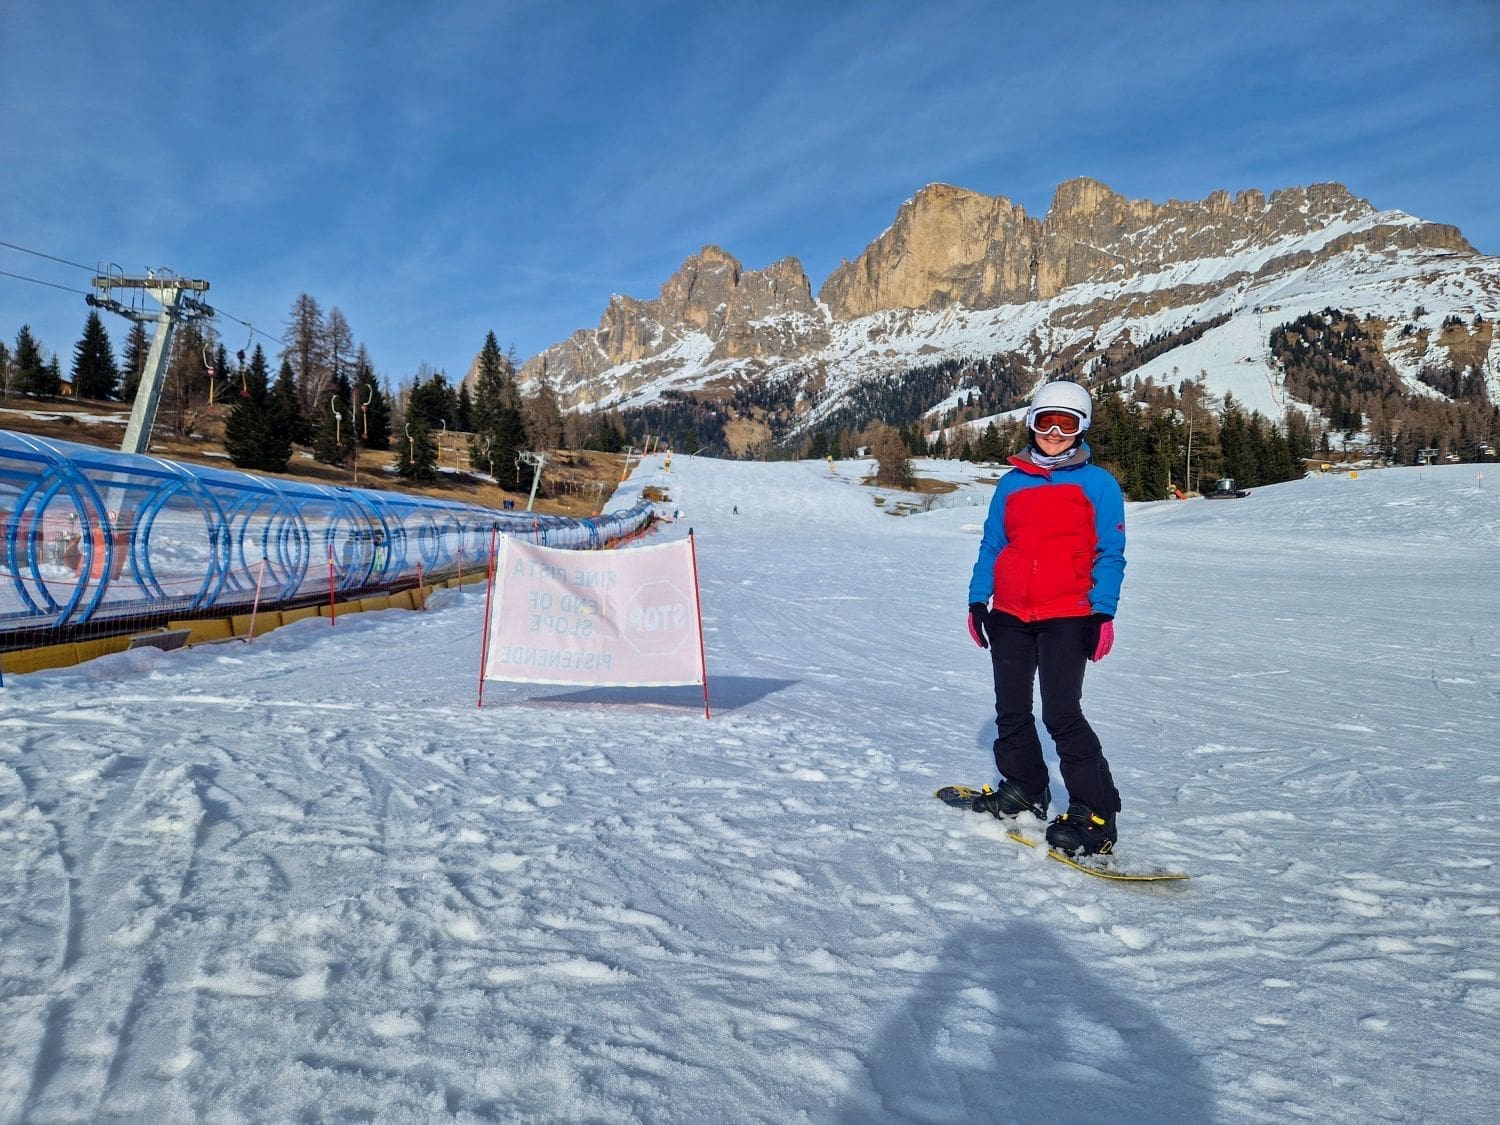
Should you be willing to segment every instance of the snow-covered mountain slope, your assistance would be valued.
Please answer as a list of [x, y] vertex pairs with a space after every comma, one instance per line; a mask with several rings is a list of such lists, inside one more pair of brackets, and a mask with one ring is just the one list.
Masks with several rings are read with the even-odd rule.
[[1491, 574], [1500, 536], [1500, 491], [1471, 466], [1385, 470], [1261, 488], [1245, 501], [1134, 504], [1116, 651], [1088, 672], [1085, 702], [1123, 789], [1122, 848], [1190, 870], [1190, 883], [1151, 890], [1101, 883], [1010, 844], [994, 821], [945, 808], [930, 797], [937, 784], [989, 779], [993, 708], [987, 659], [966, 637], [963, 603], [988, 485], [967, 478], [947, 509], [895, 519], [857, 482], [867, 463], [732, 463], [681, 457], [636, 469], [617, 503], [656, 483], [696, 531], [714, 718], [705, 722], [695, 690], [572, 690], [491, 683], [475, 709], [483, 590], [443, 593], [430, 609], [297, 623], [248, 645], [122, 654], [76, 668], [9, 678], [0, 694], [0, 1115], [9, 1120], [276, 1118], [815, 1121], [1052, 1119], [1107, 1112], [1124, 1120], [1486, 1119], [1496, 1076], [1492, 1032], [1500, 1007], [1495, 751], [1500, 629]]
[[[618, 389], [603, 394], [592, 405], [628, 407], [657, 402], [668, 392], [697, 390], [738, 379], [773, 383], [818, 375], [825, 385], [801, 420], [797, 432], [809, 432], [843, 403], [846, 394], [864, 380], [894, 376], [945, 357], [981, 358], [1009, 351], [1027, 356], [1041, 371], [1048, 358], [1091, 341], [1110, 342], [1125, 336], [1138, 342], [1225, 314], [1232, 319], [1193, 342], [1157, 358], [1134, 373], [1166, 385], [1203, 375], [1210, 395], [1230, 393], [1248, 409], [1278, 420], [1289, 404], [1266, 344], [1272, 328], [1328, 307], [1392, 322], [1392, 331], [1409, 323], [1435, 334], [1446, 317], [1500, 319], [1500, 260], [1435, 251], [1351, 251], [1312, 267], [1299, 267], [1250, 283], [1235, 283], [1193, 303], [1137, 312], [1142, 292], [1118, 282], [1079, 285], [1047, 301], [982, 310], [887, 310], [847, 322], [829, 321], [829, 345], [814, 355], [780, 360], [766, 358], [708, 361], [712, 343], [706, 338], [686, 338], [662, 355], [613, 368], [608, 375]], [[1486, 374], [1494, 395], [1500, 399], [1500, 339], [1498, 335], [1487, 360]], [[1395, 355], [1398, 368], [1418, 393], [1433, 393], [1415, 380], [1416, 363], [1401, 364]], [[1245, 272], [1225, 263], [1220, 266], [1226, 277]], [[657, 377], [640, 381], [646, 370], [659, 370]]]
[[[733, 387], [771, 388], [781, 405], [759, 417], [779, 440], [813, 432], [846, 409], [857, 389], [947, 359], [979, 359], [1009, 353], [1040, 381], [1079, 352], [1132, 340], [1136, 344], [1226, 315], [1232, 319], [1193, 344], [1158, 357], [1147, 373], [1160, 383], [1205, 375], [1210, 395], [1234, 394], [1247, 407], [1278, 419], [1287, 405], [1266, 341], [1274, 327], [1328, 306], [1381, 321], [1422, 346], [1386, 344], [1392, 362], [1416, 393], [1434, 393], [1415, 378], [1422, 368], [1451, 360], [1438, 336], [1446, 317], [1500, 319], [1500, 260], [1475, 253], [1457, 232], [1394, 210], [1378, 211], [1332, 184], [1274, 194], [1269, 204], [1256, 192], [1194, 204], [1130, 202], [1089, 180], [1065, 184], [1044, 221], [1031, 220], [1003, 200], [934, 185], [904, 204], [896, 223], [823, 287], [841, 308], [876, 310], [845, 316], [825, 301], [813, 302], [794, 258], [768, 268], [774, 286], [714, 246], [689, 259], [653, 302], [616, 298], [595, 332], [583, 331], [527, 362], [522, 373], [532, 379], [544, 370], [570, 408], [643, 407], [686, 392], [720, 404]], [[1500, 337], [1492, 337], [1486, 354], [1474, 358], [1500, 398]], [[783, 294], [778, 300], [750, 301], [740, 290]], [[927, 404], [934, 418], [952, 401]]]

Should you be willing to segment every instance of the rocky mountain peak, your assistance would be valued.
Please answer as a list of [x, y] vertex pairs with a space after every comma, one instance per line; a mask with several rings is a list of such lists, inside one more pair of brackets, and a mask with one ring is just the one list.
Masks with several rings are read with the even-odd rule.
[[662, 286], [656, 300], [640, 300], [619, 294], [612, 297], [595, 331], [582, 330], [525, 363], [521, 373], [524, 380], [543, 367], [562, 376], [559, 387], [566, 405], [588, 398], [590, 380], [604, 371], [624, 365], [639, 365], [632, 378], [645, 383], [660, 373], [652, 361], [696, 338], [707, 339], [710, 359], [796, 354], [799, 350], [824, 346], [828, 340], [826, 320], [818, 309], [803, 267], [796, 257], [783, 258], [763, 270], [745, 270], [739, 260], [718, 245], [707, 245], [689, 257]]
[[1031, 249], [1040, 233], [1034, 221], [1028, 219], [1023, 208], [1003, 197], [993, 197], [945, 184], [929, 184], [901, 206], [894, 222], [854, 262], [844, 261], [827, 280], [818, 295], [837, 319], [851, 319], [884, 308], [935, 308], [954, 303], [987, 308], [1028, 290]]
[[680, 268], [662, 285], [657, 303], [660, 312], [668, 322], [690, 325], [715, 337], [722, 329], [729, 296], [738, 287], [743, 271], [741, 263], [729, 253], [716, 245], [706, 245], [696, 254], [689, 256]]

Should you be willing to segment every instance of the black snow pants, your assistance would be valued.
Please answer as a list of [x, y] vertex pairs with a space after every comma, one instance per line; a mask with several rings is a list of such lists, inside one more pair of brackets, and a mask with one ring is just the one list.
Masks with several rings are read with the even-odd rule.
[[1070, 801], [1081, 802], [1104, 816], [1118, 812], [1121, 802], [1098, 738], [1085, 718], [1081, 704], [1083, 678], [1095, 635], [1089, 617], [1073, 617], [1027, 622], [1009, 614], [991, 609], [986, 624], [994, 675], [998, 736], [992, 749], [999, 773], [1029, 794], [1039, 794], [1048, 783], [1048, 772], [1033, 715], [1033, 685], [1039, 677], [1043, 722], [1057, 747], [1063, 779]]

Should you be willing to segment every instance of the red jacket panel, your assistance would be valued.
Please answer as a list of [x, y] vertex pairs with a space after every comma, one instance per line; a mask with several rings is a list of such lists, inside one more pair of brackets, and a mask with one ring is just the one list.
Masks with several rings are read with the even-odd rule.
[[1050, 486], [1020, 490], [1009, 497], [1004, 514], [1006, 541], [995, 562], [993, 607], [1027, 621], [1059, 617], [1086, 616], [1091, 613], [1089, 594], [1093, 584], [1092, 569], [1098, 544], [1092, 503], [1079, 485], [1054, 483]]

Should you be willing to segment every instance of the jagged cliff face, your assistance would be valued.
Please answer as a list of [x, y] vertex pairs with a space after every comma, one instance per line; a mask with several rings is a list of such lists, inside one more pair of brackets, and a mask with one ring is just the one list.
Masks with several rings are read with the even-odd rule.
[[789, 257], [761, 270], [746, 270], [731, 254], [713, 245], [688, 258], [651, 301], [615, 295], [594, 330], [580, 330], [524, 364], [523, 381], [545, 369], [565, 408], [631, 403], [675, 387], [714, 396], [737, 384], [800, 381], [797, 403], [782, 419], [765, 419], [772, 428], [815, 424], [827, 401], [857, 379], [893, 374], [952, 355], [1011, 350], [1033, 354], [1040, 374], [1045, 363], [1099, 333], [1152, 334], [1165, 316], [1197, 317], [1248, 308], [1328, 265], [1334, 274], [1366, 272], [1373, 260], [1399, 258], [1408, 272], [1463, 270], [1477, 260], [1478, 309], [1495, 292], [1495, 260], [1478, 256], [1455, 228], [1375, 209], [1336, 183], [1274, 191], [1215, 192], [1199, 202], [1130, 200], [1095, 180], [1080, 178], [1059, 185], [1046, 215], [1035, 219], [1012, 201], [942, 184], [929, 185], [901, 206], [892, 225], [853, 260], [840, 264], [815, 298], [798, 259]]
[[[942, 184], [930, 185], [902, 206], [893, 225], [852, 262], [845, 261], [829, 278], [818, 295], [835, 318], [846, 320], [894, 308], [982, 308], [1050, 298], [1072, 285], [1152, 274], [1173, 263], [1221, 258], [1304, 234], [1370, 219], [1376, 211], [1337, 183], [1276, 191], [1268, 201], [1260, 191], [1216, 192], [1200, 203], [1131, 201], [1092, 179], [1077, 179], [1060, 185], [1045, 219], [1035, 220], [1004, 197], [990, 197]], [[1417, 245], [1472, 250], [1454, 228], [1425, 224], [1369, 230], [1367, 244], [1374, 246]]]
[[717, 246], [706, 246], [669, 278], [654, 301], [614, 295], [594, 331], [582, 330], [525, 363], [521, 374], [526, 380], [545, 367], [565, 406], [588, 400], [600, 376], [622, 367], [632, 367], [632, 373], [609, 385], [627, 390], [658, 378], [663, 369], [690, 356], [697, 361], [804, 354], [827, 345], [829, 335], [827, 319], [814, 300], [809, 282], [797, 258], [788, 257], [760, 271], [745, 271], [739, 261]]
[[1041, 240], [1042, 225], [1004, 197], [991, 197], [937, 183], [924, 189], [902, 206], [894, 223], [854, 262], [844, 262], [829, 278], [818, 295], [835, 318], [849, 320], [884, 308], [940, 308], [953, 303], [978, 308], [1027, 299], [1034, 292], [1031, 262]]

